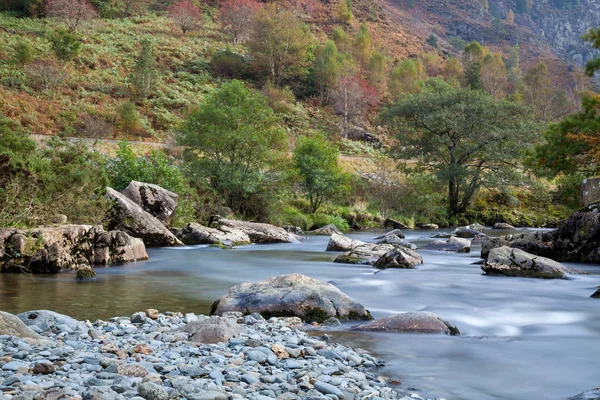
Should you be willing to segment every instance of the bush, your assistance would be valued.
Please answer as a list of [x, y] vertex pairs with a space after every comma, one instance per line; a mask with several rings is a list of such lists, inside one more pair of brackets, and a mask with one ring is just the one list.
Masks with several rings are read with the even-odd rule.
[[29, 83], [32, 88], [36, 90], [46, 90], [51, 89], [60, 85], [64, 82], [67, 77], [66, 72], [59, 67], [53, 60], [37, 60], [30, 64], [27, 68]]
[[34, 55], [34, 51], [31, 45], [26, 40], [19, 39], [15, 45], [15, 59], [18, 64], [23, 65], [27, 64], [33, 61]]
[[79, 37], [75, 34], [62, 29], [58, 29], [49, 38], [51, 45], [51, 47], [58, 59], [62, 61], [68, 61], [78, 56], [81, 50], [81, 43]]
[[213, 74], [217, 76], [226, 77], [224, 78], [240, 79], [246, 76], [247, 68], [247, 63], [243, 56], [228, 50], [214, 52], [210, 62], [210, 67]]
[[134, 103], [130, 101], [123, 103], [119, 109], [119, 125], [122, 130], [127, 133], [132, 134], [138, 133], [141, 129], [141, 124], [139, 116]]

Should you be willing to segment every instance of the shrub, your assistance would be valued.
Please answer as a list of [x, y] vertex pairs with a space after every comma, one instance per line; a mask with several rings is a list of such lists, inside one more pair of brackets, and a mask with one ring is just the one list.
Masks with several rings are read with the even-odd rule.
[[81, 43], [79, 37], [76, 35], [63, 29], [58, 29], [49, 38], [52, 50], [53, 50], [57, 58], [62, 61], [68, 61], [78, 56], [81, 50]]
[[93, 138], [107, 138], [112, 137], [113, 133], [113, 126], [104, 119], [98, 116], [87, 114], [85, 114], [79, 118], [79, 122], [77, 126], [77, 130], [80, 135], [84, 137]]
[[69, 31], [73, 31], [82, 23], [91, 20], [97, 16], [97, 12], [88, 0], [46, 0], [46, 16], [56, 18], [63, 21], [66, 25]]
[[130, 101], [123, 103], [119, 109], [119, 125], [121, 129], [127, 133], [134, 134], [140, 131], [141, 127], [141, 122], [134, 103]]
[[214, 75], [234, 79], [240, 79], [246, 76], [247, 67], [247, 63], [243, 56], [228, 50], [214, 52], [210, 62], [210, 68]]
[[17, 63], [21, 65], [25, 65], [33, 61], [34, 55], [34, 51], [31, 45], [26, 40], [19, 39], [15, 45], [15, 59]]
[[47, 90], [58, 86], [63, 83], [67, 76], [66, 72], [59, 67], [54, 61], [48, 60], [36, 60], [28, 66], [27, 71], [28, 73], [29, 83], [32, 88], [38, 90]]

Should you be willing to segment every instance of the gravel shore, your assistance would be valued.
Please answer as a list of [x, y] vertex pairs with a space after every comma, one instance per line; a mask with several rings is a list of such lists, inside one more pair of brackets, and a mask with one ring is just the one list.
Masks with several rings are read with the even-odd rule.
[[[229, 313], [221, 318], [190, 314], [170, 313], [161, 314], [151, 309], [128, 318], [120, 317], [107, 321], [81, 322], [62, 315], [43, 311], [28, 326], [44, 339], [23, 339], [11, 336], [0, 336], [0, 399], [49, 399], [108, 399], [165, 400], [169, 399], [214, 400], [247, 399], [257, 400], [280, 399], [371, 399], [424, 399], [413, 393], [402, 393], [389, 387], [385, 378], [378, 376], [377, 369], [384, 363], [364, 352], [333, 343], [328, 336], [314, 337], [298, 329], [303, 325], [298, 318], [272, 318], [267, 321], [258, 314], [243, 317], [238, 313]], [[200, 343], [200, 331], [188, 329], [205, 321], [218, 322], [217, 327], [203, 333], [216, 338], [220, 334], [231, 335], [230, 339], [211, 344]]]

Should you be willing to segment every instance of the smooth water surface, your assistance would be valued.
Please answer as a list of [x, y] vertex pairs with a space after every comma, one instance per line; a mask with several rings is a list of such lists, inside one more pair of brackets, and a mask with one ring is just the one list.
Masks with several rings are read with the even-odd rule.
[[[514, 399], [541, 400], [563, 399], [600, 385], [600, 300], [589, 297], [600, 284], [599, 266], [572, 265], [592, 275], [575, 275], [566, 280], [545, 280], [484, 276], [478, 264], [479, 249], [475, 245], [472, 254], [457, 254], [423, 251], [424, 265], [415, 270], [377, 270], [370, 267], [331, 263], [337, 253], [325, 253], [328, 237], [313, 237], [303, 243], [239, 247], [234, 250], [222, 250], [205, 246], [149, 250], [150, 261], [116, 267], [97, 268], [98, 277], [92, 282], [76, 282], [72, 273], [31, 278], [21, 275], [0, 275], [0, 309], [14, 313], [35, 309], [49, 309], [81, 319], [104, 319], [150, 308], [168, 311], [208, 313], [212, 303], [231, 286], [244, 281], [256, 281], [281, 274], [300, 273], [333, 283], [352, 298], [362, 303], [377, 317], [399, 312], [422, 310], [432, 311], [456, 325], [463, 332], [460, 337], [430, 335], [372, 334], [341, 331], [334, 334], [343, 343], [367, 349], [386, 360], [387, 366], [381, 373], [401, 381], [404, 388], [413, 388], [428, 396], [470, 400]], [[431, 240], [427, 231], [406, 231], [407, 239], [417, 244]], [[379, 232], [368, 231], [348, 235], [369, 242]]]

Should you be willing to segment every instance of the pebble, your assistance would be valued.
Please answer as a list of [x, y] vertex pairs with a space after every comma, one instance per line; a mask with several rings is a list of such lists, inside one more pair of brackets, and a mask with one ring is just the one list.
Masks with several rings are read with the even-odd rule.
[[338, 344], [325, 334], [318, 339], [298, 329], [298, 318], [273, 318], [266, 320], [257, 313], [245, 317], [235, 312], [226, 316], [242, 324], [242, 334], [225, 343], [201, 345], [190, 342], [184, 328], [187, 323], [208, 318], [190, 313], [161, 313], [150, 308], [126, 318], [121, 317], [103, 321], [79, 323], [74, 327], [58, 323], [41, 325], [38, 330], [45, 340], [34, 342], [8, 336], [0, 336], [0, 400], [44, 399], [53, 400], [64, 398], [75, 400], [165, 400], [176, 399], [199, 400], [292, 400], [303, 399], [340, 400], [377, 399], [392, 400], [426, 400], [416, 394], [388, 387], [373, 369], [384, 365], [381, 361], [365, 353]]

